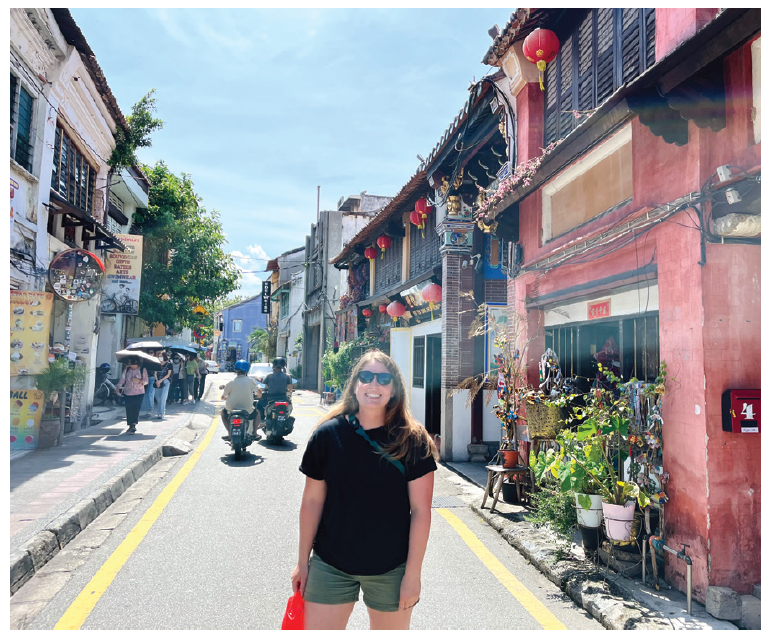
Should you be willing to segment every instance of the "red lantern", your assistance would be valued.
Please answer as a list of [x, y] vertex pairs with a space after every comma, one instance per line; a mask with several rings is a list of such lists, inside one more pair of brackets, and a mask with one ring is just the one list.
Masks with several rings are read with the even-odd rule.
[[378, 309], [381, 314], [383, 314], [387, 313], [387, 305], [385, 304], [380, 304]]
[[435, 306], [435, 304], [442, 301], [442, 289], [440, 285], [434, 283], [430, 283], [423, 288], [421, 292], [422, 298], [429, 303], [429, 307], [431, 312], [431, 320], [435, 319], [433, 313]]
[[367, 318], [372, 316], [373, 315], [373, 311], [369, 308], [363, 308], [362, 311], [363, 316], [367, 317]]
[[405, 306], [401, 303], [396, 301], [392, 301], [387, 307], [387, 312], [389, 316], [393, 317], [397, 327], [397, 319], [402, 316], [405, 312]]
[[526, 58], [531, 62], [536, 63], [539, 73], [540, 88], [544, 91], [543, 76], [547, 64], [553, 61], [559, 52], [560, 44], [556, 35], [554, 32], [546, 29], [537, 28], [530, 33], [523, 42], [523, 52]]
[[367, 247], [364, 251], [364, 256], [369, 259], [372, 264], [374, 263], [372, 262], [376, 259], [377, 253], [377, 252], [376, 248], [372, 247]]
[[381, 251], [381, 259], [383, 259], [386, 249], [390, 248], [392, 242], [390, 237], [386, 235], [383, 235], [378, 238], [376, 243], [380, 247]]

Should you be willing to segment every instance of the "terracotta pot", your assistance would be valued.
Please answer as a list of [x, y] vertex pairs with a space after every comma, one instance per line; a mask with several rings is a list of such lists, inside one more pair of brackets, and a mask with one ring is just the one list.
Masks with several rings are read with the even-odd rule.
[[518, 459], [519, 453], [515, 450], [500, 450], [499, 453], [503, 460], [503, 467], [508, 468], [513, 468], [517, 467], [518, 463]]

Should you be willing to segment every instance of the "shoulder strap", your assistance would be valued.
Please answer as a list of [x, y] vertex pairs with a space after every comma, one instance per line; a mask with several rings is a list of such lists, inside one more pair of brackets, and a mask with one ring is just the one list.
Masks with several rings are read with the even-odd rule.
[[398, 469], [405, 478], [406, 472], [404, 465], [399, 461], [394, 459], [382, 449], [380, 445], [369, 437], [354, 415], [349, 415], [347, 418], [348, 422], [352, 425], [356, 433], [364, 438], [376, 452], [380, 454]]

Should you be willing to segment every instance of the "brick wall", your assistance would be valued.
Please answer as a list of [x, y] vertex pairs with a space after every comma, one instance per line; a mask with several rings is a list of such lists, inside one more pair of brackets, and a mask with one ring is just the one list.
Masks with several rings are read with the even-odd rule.
[[460, 256], [453, 254], [445, 254], [442, 258], [442, 291], [443, 289], [441, 331], [442, 335], [441, 348], [441, 359], [442, 365], [441, 378], [442, 388], [447, 389], [455, 388], [460, 379], [460, 359], [457, 355], [460, 350], [460, 295], [461, 279]]
[[474, 351], [473, 342], [469, 337], [470, 328], [476, 313], [476, 304], [472, 296], [466, 294], [473, 293], [474, 285], [475, 272], [473, 268], [460, 269], [460, 282], [461, 290], [464, 295], [460, 299], [460, 309], [461, 311], [459, 320], [460, 332], [460, 360], [459, 379], [461, 380], [474, 375], [473, 357]]
[[484, 286], [485, 294], [484, 302], [488, 303], [507, 304], [507, 290], [508, 280], [485, 280]]

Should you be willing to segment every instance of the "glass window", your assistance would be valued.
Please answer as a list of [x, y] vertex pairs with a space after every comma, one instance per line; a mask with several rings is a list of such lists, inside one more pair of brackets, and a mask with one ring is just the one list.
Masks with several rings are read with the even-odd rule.
[[11, 73], [10, 102], [11, 146], [11, 157], [28, 171], [32, 170], [33, 147], [32, 142], [32, 120], [34, 101], [31, 95], [21, 84], [16, 76]]
[[241, 332], [242, 330], [242, 325], [243, 321], [239, 319], [240, 320], [233, 320], [233, 332]]
[[61, 127], [57, 126], [55, 140], [51, 188], [70, 203], [80, 209], [90, 213], [92, 209], [92, 199], [96, 177], [96, 172], [88, 163], [85, 158], [77, 149], [74, 144]]

